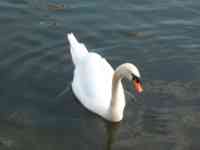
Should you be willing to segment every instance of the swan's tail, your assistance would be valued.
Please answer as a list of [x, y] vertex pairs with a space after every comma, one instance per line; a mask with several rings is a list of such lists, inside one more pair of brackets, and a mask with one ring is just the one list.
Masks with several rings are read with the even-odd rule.
[[72, 60], [75, 65], [79, 63], [82, 58], [88, 53], [88, 51], [86, 47], [83, 43], [79, 43], [77, 39], [76, 38], [73, 33], [71, 33], [67, 34], [67, 35], [70, 46], [70, 50], [72, 58]]

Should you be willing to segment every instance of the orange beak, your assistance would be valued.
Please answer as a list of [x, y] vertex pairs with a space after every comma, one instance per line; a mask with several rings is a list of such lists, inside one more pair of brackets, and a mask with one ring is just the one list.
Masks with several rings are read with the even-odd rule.
[[142, 93], [143, 92], [143, 88], [141, 82], [138, 80], [133, 80], [133, 84], [137, 93]]

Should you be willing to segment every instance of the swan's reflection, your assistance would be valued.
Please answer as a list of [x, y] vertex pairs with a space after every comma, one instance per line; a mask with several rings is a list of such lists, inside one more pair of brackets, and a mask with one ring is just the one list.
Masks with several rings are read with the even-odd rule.
[[117, 136], [117, 132], [120, 126], [120, 123], [114, 123], [106, 122], [106, 125], [107, 137], [106, 150], [111, 150], [112, 148], [113, 143], [116, 141]]

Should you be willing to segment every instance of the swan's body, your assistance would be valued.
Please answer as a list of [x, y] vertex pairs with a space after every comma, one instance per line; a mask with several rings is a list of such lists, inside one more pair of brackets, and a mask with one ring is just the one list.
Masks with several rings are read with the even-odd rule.
[[140, 73], [134, 65], [127, 63], [120, 66], [114, 71], [110, 64], [103, 58], [99, 54], [88, 51], [84, 44], [78, 42], [73, 34], [68, 34], [68, 38], [70, 45], [70, 49], [72, 57], [72, 60], [75, 66], [74, 75], [72, 83], [72, 89], [75, 95], [82, 104], [89, 110], [97, 114], [110, 121], [117, 122], [123, 119], [123, 113], [125, 105], [125, 99], [124, 90], [120, 80], [125, 77], [131, 80], [133, 74], [135, 78], [140, 78]]

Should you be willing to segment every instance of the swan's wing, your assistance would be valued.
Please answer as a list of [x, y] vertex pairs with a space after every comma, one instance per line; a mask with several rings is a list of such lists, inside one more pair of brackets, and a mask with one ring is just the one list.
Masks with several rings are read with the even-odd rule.
[[95, 53], [88, 53], [88, 55], [84, 57], [84, 59], [81, 64], [77, 65], [74, 72], [74, 77], [72, 85], [73, 90], [75, 94], [82, 104], [92, 111], [98, 111], [98, 110], [102, 112], [104, 110], [101, 110], [109, 107], [111, 99], [112, 79], [114, 71], [108, 62], [103, 58], [97, 54]]

